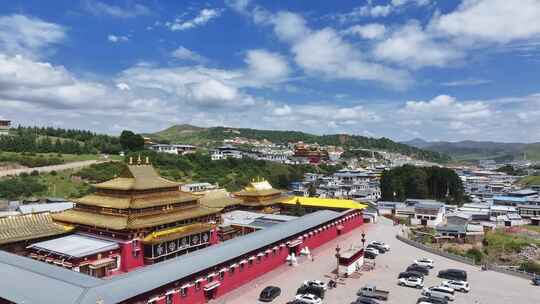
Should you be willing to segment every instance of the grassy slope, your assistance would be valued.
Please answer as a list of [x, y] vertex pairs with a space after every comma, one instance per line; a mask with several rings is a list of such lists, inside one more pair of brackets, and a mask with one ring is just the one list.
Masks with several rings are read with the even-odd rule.
[[526, 176], [524, 177], [518, 181], [519, 184], [523, 186], [540, 185], [540, 176]]
[[71, 174], [75, 171], [69, 170], [65, 170], [57, 173], [56, 175], [52, 174], [41, 174], [39, 177], [40, 182], [47, 186], [47, 190], [42, 193], [38, 193], [34, 196], [39, 197], [65, 197], [63, 198], [77, 197], [81, 196], [81, 194], [86, 192], [90, 187], [88, 183], [81, 181], [71, 180]]

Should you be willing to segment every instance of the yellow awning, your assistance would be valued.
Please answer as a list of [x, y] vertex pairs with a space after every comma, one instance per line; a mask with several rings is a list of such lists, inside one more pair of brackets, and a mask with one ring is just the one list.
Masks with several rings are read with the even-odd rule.
[[281, 202], [284, 204], [291, 205], [295, 205], [298, 201], [302, 206], [335, 209], [364, 209], [368, 206], [353, 200], [341, 199], [326, 198], [306, 197], [301, 197], [295, 196]]

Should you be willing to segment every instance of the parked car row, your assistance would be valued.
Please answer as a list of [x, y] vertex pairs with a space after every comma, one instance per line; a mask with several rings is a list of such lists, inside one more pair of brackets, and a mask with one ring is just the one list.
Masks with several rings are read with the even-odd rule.
[[444, 304], [455, 299], [455, 291], [467, 293], [470, 291], [470, 286], [467, 280], [467, 275], [466, 271], [455, 269], [448, 269], [439, 271], [437, 276], [444, 279], [439, 286], [424, 287], [424, 277], [429, 275], [430, 269], [434, 269], [434, 261], [427, 258], [417, 258], [411, 265], [407, 267], [405, 272], [398, 273], [398, 285], [401, 286], [422, 289], [421, 296], [416, 303], [426, 304], [427, 303]]

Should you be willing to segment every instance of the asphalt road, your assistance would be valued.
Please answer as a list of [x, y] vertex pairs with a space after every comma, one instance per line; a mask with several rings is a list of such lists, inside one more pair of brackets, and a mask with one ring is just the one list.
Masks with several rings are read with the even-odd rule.
[[104, 162], [105, 161], [91, 160], [86, 161], [81, 161], [73, 162], [57, 165], [48, 166], [32, 168], [18, 169], [4, 170], [0, 171], [0, 177], [9, 176], [16, 176], [25, 173], [29, 174], [33, 171], [37, 171], [41, 173], [56, 171], [61, 171], [71, 169], [77, 169], [89, 166], [93, 164]]
[[215, 301], [214, 303], [227, 304], [259, 303], [257, 299], [260, 292], [264, 287], [270, 285], [279, 286], [282, 290], [282, 295], [271, 303], [283, 304], [294, 298], [296, 290], [305, 279], [319, 279], [328, 282], [328, 276], [335, 267], [334, 248], [338, 244], [343, 248], [360, 242], [360, 235], [362, 230], [366, 231], [369, 240], [381, 240], [391, 245], [391, 251], [377, 258], [375, 270], [363, 273], [360, 277], [346, 279], [334, 289], [328, 291], [323, 302], [331, 304], [352, 303], [356, 298], [356, 291], [365, 284], [375, 284], [378, 288], [390, 291], [390, 297], [388, 301], [380, 303], [399, 304], [415, 303], [420, 296], [420, 290], [397, 286], [397, 275], [407, 267], [415, 258], [426, 257], [435, 260], [435, 267], [426, 278], [425, 284], [427, 287], [437, 285], [442, 281], [435, 276], [439, 270], [447, 268], [459, 268], [467, 271], [471, 288], [471, 292], [467, 294], [456, 292], [455, 304], [501, 304], [505, 303], [522, 304], [540, 304], [540, 287], [532, 286], [528, 280], [508, 275], [490, 271], [482, 271], [478, 268], [428, 253], [399, 241], [395, 237], [398, 228], [393, 226], [387, 221], [382, 221], [377, 224], [371, 224], [365, 225], [318, 248], [313, 250], [315, 261], [302, 261], [299, 266], [295, 267], [284, 265], [273, 271], [268, 273]]

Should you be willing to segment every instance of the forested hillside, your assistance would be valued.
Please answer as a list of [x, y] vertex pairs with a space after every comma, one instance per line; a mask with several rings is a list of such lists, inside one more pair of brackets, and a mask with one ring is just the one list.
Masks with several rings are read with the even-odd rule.
[[437, 141], [431, 142], [422, 140], [417, 138], [409, 141], [402, 142], [402, 143], [431, 151], [442, 153], [451, 156], [454, 160], [472, 161], [484, 159], [491, 159], [502, 162], [506, 161], [519, 160], [526, 158], [528, 160], [540, 160], [540, 143], [510, 143], [479, 141], [468, 141], [451, 142]]
[[433, 167], [418, 167], [410, 165], [405, 165], [386, 171], [384, 171], [381, 178], [381, 188], [382, 200], [389, 201], [403, 201], [408, 198], [423, 199], [434, 199], [454, 204], [462, 204], [465, 198], [463, 185], [461, 180], [457, 174], [452, 170], [447, 168]]
[[17, 152], [48, 153], [79, 154], [95, 154], [99, 152], [110, 154], [118, 154], [122, 149], [119, 138], [106, 135], [95, 134], [89, 131], [79, 130], [71, 130], [54, 128], [24, 127], [18, 127], [10, 132], [10, 136], [0, 136], [0, 151]]
[[404, 154], [419, 159], [438, 162], [443, 162], [449, 160], [449, 157], [441, 153], [423, 150], [418, 148], [395, 142], [387, 138], [372, 138], [363, 136], [342, 134], [324, 135], [317, 135], [296, 131], [261, 130], [244, 128], [227, 128], [223, 127], [201, 128], [188, 125], [178, 125], [162, 131], [144, 135], [159, 141], [177, 143], [192, 144], [204, 146], [213, 146], [218, 145], [225, 139], [240, 137], [257, 140], [261, 140], [265, 139], [275, 143], [285, 143], [302, 141], [306, 143], [318, 143], [324, 145], [328, 145], [341, 146], [347, 148], [354, 148], [375, 149]]

